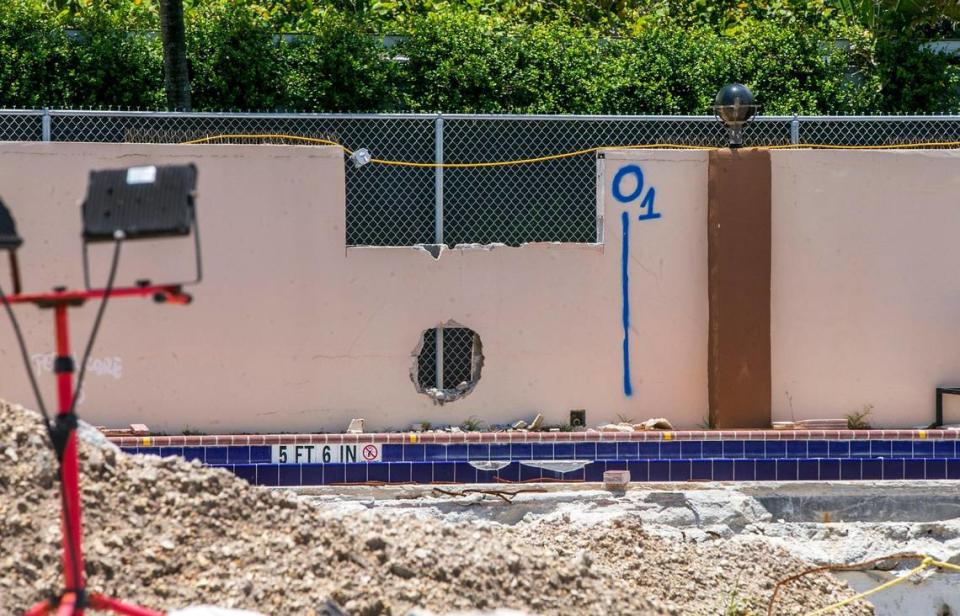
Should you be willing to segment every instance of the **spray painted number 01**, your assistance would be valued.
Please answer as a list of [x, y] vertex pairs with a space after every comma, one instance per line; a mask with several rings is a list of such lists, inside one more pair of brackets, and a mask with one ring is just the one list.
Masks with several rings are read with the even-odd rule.
[[[631, 203], [639, 200], [639, 206], [642, 211], [638, 217], [640, 221], [660, 218], [662, 213], [655, 211], [655, 188], [651, 186], [644, 195], [644, 175], [642, 170], [639, 166], [631, 164], [620, 168], [614, 176], [612, 184], [612, 193], [614, 198], [621, 203]], [[628, 188], [632, 183], [633, 189]]]

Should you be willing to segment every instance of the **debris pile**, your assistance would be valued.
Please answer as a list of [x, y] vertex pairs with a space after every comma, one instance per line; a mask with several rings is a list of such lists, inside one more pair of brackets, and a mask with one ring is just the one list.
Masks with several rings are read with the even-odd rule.
[[[416, 607], [437, 612], [504, 607], [537, 614], [721, 614], [734, 604], [744, 613], [763, 611], [776, 580], [806, 568], [807, 564], [766, 543], [685, 543], [647, 534], [638, 519], [624, 518], [584, 529], [557, 520], [553, 528], [510, 526], [487, 523], [450, 523], [411, 516], [387, 520], [374, 514], [335, 518], [316, 505], [289, 493], [256, 488], [222, 470], [209, 469], [174, 458], [127, 456], [109, 444], [93, 429], [85, 428], [81, 435], [86, 562], [90, 588], [161, 610], [205, 602], [270, 614], [312, 614], [321, 602], [331, 598], [352, 615], [405, 614]], [[37, 414], [0, 402], [0, 614], [17, 613], [59, 588], [60, 537], [55, 465]], [[781, 594], [779, 614], [800, 614], [852, 595], [849, 587], [829, 575], [815, 575], [793, 584]], [[866, 603], [857, 603], [836, 614], [872, 614]]]

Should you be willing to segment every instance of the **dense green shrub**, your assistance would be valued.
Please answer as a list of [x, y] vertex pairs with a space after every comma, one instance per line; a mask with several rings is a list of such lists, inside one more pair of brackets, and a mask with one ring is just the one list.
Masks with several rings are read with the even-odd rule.
[[44, 11], [41, 2], [14, 2], [9, 4], [0, 4], [0, 106], [41, 107], [45, 105], [54, 105], [65, 100], [67, 41], [66, 33], [58, 28], [53, 17]]

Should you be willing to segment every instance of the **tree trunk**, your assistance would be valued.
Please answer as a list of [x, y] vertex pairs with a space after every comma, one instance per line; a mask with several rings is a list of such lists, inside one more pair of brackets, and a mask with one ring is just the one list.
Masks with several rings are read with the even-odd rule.
[[190, 89], [186, 49], [183, 0], [160, 0], [159, 7], [164, 63], [164, 83], [168, 109], [188, 112], [191, 108]]

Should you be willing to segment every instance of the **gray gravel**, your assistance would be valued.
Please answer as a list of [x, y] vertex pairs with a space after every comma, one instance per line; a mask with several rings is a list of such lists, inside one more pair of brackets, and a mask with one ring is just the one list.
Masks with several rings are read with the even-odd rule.
[[[441, 521], [414, 516], [330, 515], [323, 507], [289, 493], [256, 488], [228, 473], [176, 459], [126, 455], [92, 436], [81, 444], [87, 566], [90, 588], [163, 610], [201, 603], [256, 610], [266, 614], [315, 614], [317, 603], [332, 598], [353, 615], [406, 614], [415, 609], [441, 613], [459, 610], [507, 608], [533, 614], [763, 614], [775, 581], [809, 565], [758, 537], [754, 540], [693, 542], [648, 534], [639, 518], [628, 516], [582, 528], [561, 518], [533, 526]], [[18, 613], [59, 586], [59, 529], [54, 465], [37, 414], [0, 402], [0, 614]], [[801, 614], [853, 594], [846, 585], [830, 575], [816, 575], [790, 586], [781, 596], [779, 614]], [[871, 606], [861, 602], [836, 614], [872, 614]]]

